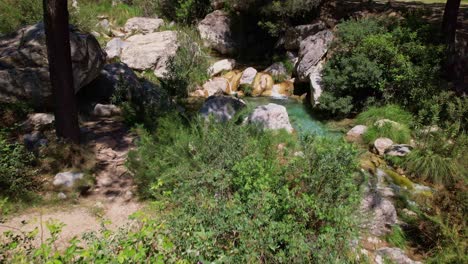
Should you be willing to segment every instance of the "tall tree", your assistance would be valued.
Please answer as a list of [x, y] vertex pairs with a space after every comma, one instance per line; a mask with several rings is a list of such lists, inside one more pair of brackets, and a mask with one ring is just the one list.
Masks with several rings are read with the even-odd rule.
[[447, 0], [445, 7], [443, 18], [442, 28], [442, 32], [444, 36], [446, 43], [447, 44], [448, 44], [450, 48], [452, 48], [455, 41], [457, 21], [458, 13], [461, 1], [462, 0]]
[[54, 104], [56, 133], [58, 137], [70, 140], [75, 143], [79, 143], [80, 137], [77, 108], [73, 82], [71, 54], [69, 31], [69, 18], [67, 0], [43, 0], [45, 30], [51, 83], [54, 100]]

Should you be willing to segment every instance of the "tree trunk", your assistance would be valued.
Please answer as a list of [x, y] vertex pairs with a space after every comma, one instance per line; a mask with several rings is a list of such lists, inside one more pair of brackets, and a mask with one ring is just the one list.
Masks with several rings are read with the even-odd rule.
[[442, 26], [442, 32], [444, 36], [447, 45], [449, 45], [449, 48], [453, 48], [453, 46], [455, 41], [457, 22], [458, 13], [460, 5], [461, 0], [447, 0], [445, 7]]
[[58, 137], [70, 140], [75, 143], [79, 143], [80, 137], [80, 133], [78, 121], [78, 117], [73, 80], [68, 18], [67, 0], [43, 0], [45, 30], [49, 65], [50, 77], [54, 101], [55, 121], [56, 133]]

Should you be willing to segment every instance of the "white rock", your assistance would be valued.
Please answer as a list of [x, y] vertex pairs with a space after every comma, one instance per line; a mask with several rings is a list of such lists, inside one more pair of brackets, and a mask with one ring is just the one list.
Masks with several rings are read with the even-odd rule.
[[127, 45], [127, 43], [121, 39], [119, 38], [113, 38], [106, 44], [106, 48], [105, 49], [107, 56], [108, 59], [111, 59], [122, 56], [121, 55], [122, 49], [126, 47]]
[[157, 32], [144, 35], [134, 35], [126, 40], [127, 44], [122, 50], [121, 61], [127, 64], [130, 68], [143, 71], [146, 70], [154, 70], [155, 75], [160, 78], [163, 78], [167, 72], [168, 61], [176, 54], [178, 48], [177, 39], [177, 32], [173, 31], [164, 31], [162, 32]]
[[316, 65], [317, 66], [312, 66], [310, 70], [309, 78], [312, 96], [313, 102], [310, 102], [314, 105], [320, 104], [319, 103], [319, 99], [321, 95], [323, 90], [322, 87], [322, 80], [323, 60]]
[[273, 76], [280, 76], [291, 77], [289, 76], [286, 68], [282, 62], [278, 62], [273, 64], [266, 69], [265, 68], [264, 72], [268, 73]]
[[[410, 259], [402, 249], [398, 248], [394, 248], [384, 247], [385, 248], [381, 248], [376, 251], [376, 263], [387, 263], [382, 261], [383, 259], [387, 259], [391, 261], [396, 264], [422, 264], [421, 262]], [[377, 258], [380, 257], [378, 262]]]
[[260, 124], [263, 128], [268, 129], [276, 130], [280, 129], [284, 129], [290, 133], [292, 133], [294, 130], [290, 122], [289, 117], [287, 111], [285, 107], [277, 104], [269, 103], [271, 104], [256, 107], [252, 113], [247, 119], [247, 122], [253, 124]]
[[384, 155], [386, 150], [390, 148], [394, 143], [391, 139], [387, 138], [379, 138], [375, 140], [374, 145], [374, 150], [377, 154], [382, 155]]
[[391, 231], [391, 227], [397, 223], [397, 215], [396, 210], [393, 204], [389, 199], [382, 197], [378, 192], [368, 191], [365, 196], [361, 203], [361, 209], [364, 214], [369, 216], [365, 217], [366, 221], [363, 222], [363, 226], [369, 230], [370, 234], [377, 236], [381, 236], [386, 234]]
[[208, 70], [208, 74], [209, 72], [210, 76], [214, 76], [224, 71], [229, 71], [234, 69], [236, 64], [236, 61], [233, 59], [226, 59], [215, 62]]
[[390, 147], [385, 151], [385, 155], [392, 156], [397, 156], [402, 157], [407, 155], [412, 152], [411, 151], [413, 147], [409, 146], [411, 145], [401, 144], [395, 144]]
[[367, 131], [368, 127], [363, 125], [359, 125], [355, 126], [350, 130], [347, 132], [346, 137], [347, 140], [352, 141], [359, 140], [366, 131]]
[[397, 128], [401, 126], [400, 124], [394, 121], [387, 119], [383, 119], [376, 121], [374, 124], [374, 126], [378, 127], [382, 127], [386, 125], [391, 125], [393, 127]]
[[249, 84], [250, 86], [253, 82], [256, 76], [257, 72], [257, 70], [251, 67], [248, 67], [250, 68], [245, 69], [242, 74], [240, 81], [240, 85], [245, 84]]
[[59, 193], [58, 193], [57, 197], [59, 198], [57, 199], [64, 200], [67, 198], [67, 197], [65, 193], [61, 192]]
[[53, 114], [45, 113], [32, 113], [34, 114], [29, 114], [27, 119], [25, 123], [26, 126], [30, 126], [34, 129], [40, 129], [40, 128], [51, 124], [54, 122], [55, 118]]
[[82, 179], [84, 176], [84, 174], [83, 173], [73, 172], [63, 172], [55, 175], [53, 183], [54, 187], [55, 186], [73, 187], [74, 183], [78, 180]]
[[138, 17], [134, 17], [129, 19], [128, 19], [124, 27], [125, 32], [130, 33], [141, 33], [145, 34], [152, 33], [156, 31], [163, 25], [164, 25], [164, 21], [162, 19], [156, 18]]
[[109, 104], [108, 105], [102, 104], [96, 104], [95, 108], [94, 106], [93, 114], [94, 116], [103, 117], [108, 117], [112, 116], [119, 115], [121, 112], [120, 108], [115, 105]]
[[209, 81], [203, 85], [203, 90], [205, 91], [205, 95], [209, 97], [210, 96], [222, 94], [228, 94], [229, 92], [229, 84], [228, 80], [222, 77], [217, 77]]

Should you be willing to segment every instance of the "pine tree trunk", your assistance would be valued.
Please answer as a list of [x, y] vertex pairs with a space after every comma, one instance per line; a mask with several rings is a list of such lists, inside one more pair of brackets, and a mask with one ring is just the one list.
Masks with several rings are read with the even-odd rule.
[[446, 43], [449, 47], [453, 47], [455, 40], [456, 35], [457, 19], [461, 0], [447, 0], [445, 7], [442, 26], [442, 32], [444, 36]]
[[55, 121], [56, 133], [59, 138], [70, 140], [75, 143], [79, 143], [80, 137], [77, 108], [74, 89], [72, 67], [67, 6], [67, 0], [43, 0], [45, 30], [49, 65], [50, 77], [54, 101]]

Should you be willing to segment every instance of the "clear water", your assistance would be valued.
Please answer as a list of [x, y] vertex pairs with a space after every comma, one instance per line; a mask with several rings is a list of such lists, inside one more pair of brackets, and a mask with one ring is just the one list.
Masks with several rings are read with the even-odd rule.
[[316, 120], [310, 112], [307, 105], [292, 99], [279, 99], [264, 97], [246, 97], [242, 99], [253, 108], [260, 105], [265, 105], [271, 103], [282, 105], [286, 107], [291, 123], [295, 130], [302, 134], [310, 134], [327, 135], [331, 135], [331, 132], [326, 129], [324, 125], [320, 121]]

